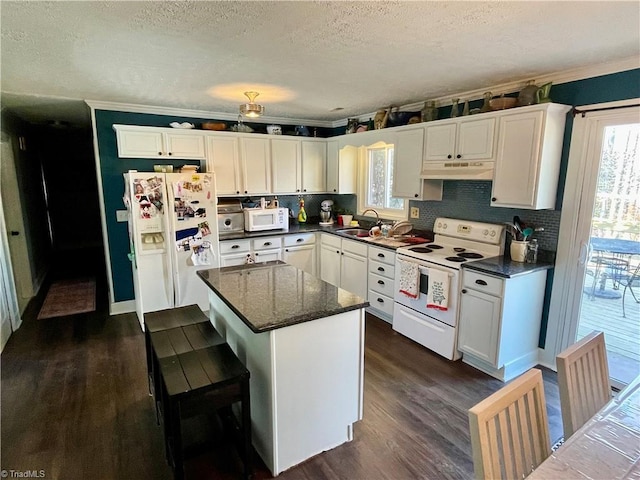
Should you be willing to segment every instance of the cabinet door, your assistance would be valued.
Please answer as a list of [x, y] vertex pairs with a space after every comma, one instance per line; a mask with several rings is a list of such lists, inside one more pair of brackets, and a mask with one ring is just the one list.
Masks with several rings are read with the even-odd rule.
[[469, 121], [462, 121], [459, 125], [457, 146], [455, 158], [462, 160], [479, 160], [492, 159], [494, 155], [494, 144], [495, 118]]
[[537, 188], [540, 152], [540, 143], [544, 111], [506, 115], [499, 118], [499, 134], [493, 183], [491, 205], [520, 208], [534, 208], [536, 189]]
[[301, 158], [300, 140], [272, 139], [271, 144], [272, 180], [272, 189], [273, 193], [293, 193], [300, 192], [301, 186]]
[[205, 147], [204, 136], [193, 133], [167, 133], [165, 136], [167, 155], [176, 158], [184, 158], [205, 159]]
[[326, 188], [327, 192], [336, 193], [342, 193], [338, 191], [339, 187], [339, 150], [338, 141], [327, 141], [327, 169]]
[[425, 129], [424, 146], [424, 161], [445, 161], [453, 159], [456, 141], [457, 123], [449, 123], [447, 124], [427, 126]]
[[207, 137], [207, 170], [215, 173], [216, 179], [217, 195], [233, 195], [240, 194], [240, 174], [238, 148], [238, 142], [237, 138], [212, 137]]
[[341, 257], [341, 282], [340, 287], [365, 299], [367, 298], [368, 284], [368, 278], [367, 257], [354, 254], [343, 250]]
[[163, 137], [161, 132], [146, 130], [126, 130], [118, 129], [116, 133], [118, 150], [118, 156], [122, 158], [161, 158], [165, 156]]
[[294, 247], [285, 247], [282, 260], [287, 263], [296, 267], [312, 275], [316, 276], [316, 266], [315, 245], [304, 245], [306, 246]]
[[226, 255], [220, 255], [220, 263], [221, 267], [229, 266], [233, 266], [244, 265], [249, 254], [247, 253], [238, 253], [240, 254]]
[[340, 285], [341, 262], [340, 257], [341, 257], [339, 248], [332, 246], [333, 245], [322, 244], [320, 254], [320, 278], [324, 281], [339, 287]]
[[256, 263], [261, 262], [265, 262], [272, 261], [281, 260], [282, 256], [282, 252], [280, 248], [276, 250], [264, 250], [258, 251], [254, 253], [254, 258]]
[[242, 176], [244, 188], [241, 193], [250, 194], [270, 194], [270, 177], [271, 173], [270, 164], [269, 139], [240, 137], [242, 168]]
[[501, 299], [470, 289], [464, 289], [461, 295], [459, 330], [459, 342], [458, 349], [463, 352], [497, 367], [496, 363], [497, 357], [501, 309]]
[[302, 140], [302, 191], [308, 193], [320, 193], [326, 191], [326, 165], [327, 161], [326, 154], [326, 144], [322, 141], [306, 141]]
[[394, 174], [392, 190], [392, 195], [396, 197], [416, 199], [420, 197], [422, 188], [422, 180], [420, 176], [422, 165], [423, 146], [424, 136], [424, 128], [417, 129], [398, 132], [394, 149]]

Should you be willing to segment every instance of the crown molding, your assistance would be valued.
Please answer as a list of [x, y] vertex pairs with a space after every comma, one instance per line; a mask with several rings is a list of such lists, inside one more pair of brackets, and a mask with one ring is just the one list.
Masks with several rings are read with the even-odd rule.
[[[85, 103], [93, 110], [101, 110], [116, 111], [130, 113], [138, 113], [159, 115], [220, 120], [237, 121], [239, 114], [231, 114], [223, 112], [218, 112], [175, 108], [123, 103], [101, 101], [85, 99]], [[262, 116], [257, 119], [247, 119], [243, 121], [247, 123], [302, 125], [314, 127], [333, 128], [333, 122], [329, 121], [317, 121], [306, 119]]]
[[[527, 81], [533, 80], [540, 85], [551, 82], [556, 85], [631, 70], [640, 68], [640, 57], [635, 56], [624, 59], [542, 75], [524, 77], [510, 82], [463, 92], [455, 93], [445, 96], [429, 99], [435, 102], [437, 107], [450, 106], [452, 98], [460, 98], [460, 102], [482, 99], [485, 92], [489, 91], [495, 96], [512, 93], [520, 90], [526, 85]], [[402, 111], [420, 111], [424, 105], [424, 101], [401, 106]], [[332, 123], [334, 128], [346, 126], [347, 118]], [[377, 112], [372, 112], [357, 116], [364, 119], [373, 118]]]

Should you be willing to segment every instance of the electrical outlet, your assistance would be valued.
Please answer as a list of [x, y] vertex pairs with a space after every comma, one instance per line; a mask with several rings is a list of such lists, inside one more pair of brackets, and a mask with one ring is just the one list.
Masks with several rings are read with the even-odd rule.
[[116, 210], [116, 221], [119, 222], [127, 222], [128, 220], [128, 211], [126, 210]]
[[416, 219], [420, 217], [419, 210], [419, 208], [417, 207], [411, 207], [410, 212], [410, 217]]

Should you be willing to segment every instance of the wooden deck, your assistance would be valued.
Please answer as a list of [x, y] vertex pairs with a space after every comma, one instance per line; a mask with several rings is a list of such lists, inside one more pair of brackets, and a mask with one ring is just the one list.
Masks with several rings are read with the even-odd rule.
[[[577, 340], [594, 330], [599, 330], [605, 332], [605, 339], [607, 348], [610, 374], [612, 378], [627, 383], [640, 373], [640, 304], [636, 303], [628, 289], [625, 298], [625, 306], [626, 318], [623, 317], [622, 298], [612, 299], [596, 297], [592, 298], [585, 293], [582, 297], [581, 308], [581, 316], [578, 331]], [[634, 285], [636, 295], [640, 300], [640, 286]], [[611, 283], [607, 282], [607, 288], [611, 289]], [[587, 277], [586, 284], [590, 283], [590, 277]], [[622, 286], [619, 291], [622, 295]]]

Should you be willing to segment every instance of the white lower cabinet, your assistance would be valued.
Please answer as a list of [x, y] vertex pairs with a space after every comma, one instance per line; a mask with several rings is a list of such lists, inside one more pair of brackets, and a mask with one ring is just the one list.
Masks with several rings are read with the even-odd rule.
[[391, 323], [393, 318], [394, 296], [395, 256], [395, 252], [387, 249], [369, 246], [368, 253], [368, 299], [370, 306], [368, 309], [371, 313], [388, 322]]
[[261, 262], [274, 261], [282, 259], [282, 237], [278, 236], [279, 237], [260, 237], [251, 240], [252, 254], [253, 259], [256, 263]]
[[459, 326], [458, 348], [463, 354], [463, 361], [503, 381], [509, 381], [537, 364], [539, 336], [547, 271], [541, 270], [509, 278], [503, 278], [463, 268]]
[[220, 242], [220, 266], [223, 267], [229, 266], [242, 265], [247, 262], [247, 258], [251, 256], [251, 243], [249, 239], [239, 239], [235, 240], [226, 240]]
[[321, 279], [325, 281], [364, 298], [367, 298], [367, 278], [368, 270], [367, 245], [361, 242], [342, 238], [328, 234], [322, 234], [320, 255], [321, 265]]
[[316, 274], [316, 250], [315, 233], [303, 233], [284, 236], [284, 243], [282, 259], [285, 262], [315, 276]]

